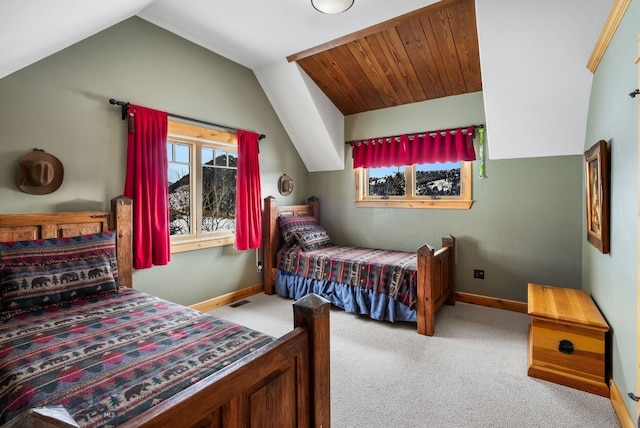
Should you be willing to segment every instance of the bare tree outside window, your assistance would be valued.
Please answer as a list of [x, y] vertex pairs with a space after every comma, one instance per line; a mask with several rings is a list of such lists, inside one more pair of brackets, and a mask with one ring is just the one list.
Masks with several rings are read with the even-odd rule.
[[191, 224], [191, 208], [190, 204], [191, 196], [190, 160], [191, 154], [189, 145], [179, 144], [168, 142], [167, 147], [168, 162], [169, 168], [168, 174], [169, 186], [169, 219], [170, 235], [189, 235], [192, 229]]
[[205, 159], [204, 152], [208, 150], [212, 152], [214, 157], [202, 165], [202, 232], [212, 232], [222, 230], [235, 230], [235, 211], [236, 189], [237, 153], [209, 149], [203, 149], [203, 160]]
[[405, 167], [390, 167], [388, 168], [369, 168], [369, 196], [380, 196], [384, 198], [391, 196], [406, 196], [406, 186]]
[[169, 202], [171, 249], [172, 253], [196, 250], [234, 244], [235, 238], [235, 224], [236, 182], [238, 155], [236, 134], [183, 122], [168, 121], [167, 155], [168, 159], [168, 194]]
[[[200, 232], [205, 233], [223, 231], [235, 231], [236, 174], [237, 170], [237, 153], [206, 146], [200, 148], [202, 192], [200, 198], [196, 198], [196, 204], [201, 207], [201, 219]], [[167, 146], [169, 163], [169, 198], [170, 220], [170, 236], [177, 236], [194, 234], [194, 213], [191, 208], [192, 199], [191, 191], [196, 177], [192, 175], [189, 161], [191, 156], [190, 149], [198, 149], [187, 144], [168, 142]]]

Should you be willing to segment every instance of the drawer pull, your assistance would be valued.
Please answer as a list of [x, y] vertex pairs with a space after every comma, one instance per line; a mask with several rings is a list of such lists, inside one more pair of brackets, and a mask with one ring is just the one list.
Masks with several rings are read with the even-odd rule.
[[574, 346], [572, 342], [568, 340], [562, 340], [559, 342], [558, 349], [559, 351], [566, 354], [573, 354], [574, 352]]

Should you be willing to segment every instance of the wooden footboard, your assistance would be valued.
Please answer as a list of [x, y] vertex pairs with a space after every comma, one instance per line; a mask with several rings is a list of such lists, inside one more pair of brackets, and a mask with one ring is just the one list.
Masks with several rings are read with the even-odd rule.
[[433, 336], [435, 327], [435, 314], [438, 308], [444, 303], [455, 305], [455, 237], [448, 235], [442, 239], [442, 248], [436, 250], [428, 245], [424, 245], [418, 249], [418, 281], [416, 306], [417, 324], [417, 332], [424, 335]]
[[329, 321], [330, 303], [317, 295], [309, 295], [294, 303], [294, 321], [295, 329], [286, 335], [154, 407], [141, 415], [125, 423], [121, 427], [166, 427], [170, 426], [195, 427], [330, 427], [330, 392]]

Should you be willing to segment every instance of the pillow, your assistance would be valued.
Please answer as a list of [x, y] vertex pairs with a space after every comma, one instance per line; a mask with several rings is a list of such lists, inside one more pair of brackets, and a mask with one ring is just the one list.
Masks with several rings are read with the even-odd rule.
[[114, 231], [66, 238], [56, 238], [28, 241], [0, 242], [0, 311], [15, 313], [40, 309], [47, 306], [57, 305], [100, 294], [117, 292], [117, 267]]
[[319, 226], [317, 219], [312, 216], [282, 216], [278, 218], [278, 223], [281, 235], [287, 247], [290, 246], [296, 242], [295, 232], [301, 230], [308, 229], [314, 227]]
[[295, 237], [301, 246], [303, 251], [312, 251], [330, 246], [332, 245], [331, 241], [325, 229], [320, 226], [317, 226], [312, 228], [295, 231]]

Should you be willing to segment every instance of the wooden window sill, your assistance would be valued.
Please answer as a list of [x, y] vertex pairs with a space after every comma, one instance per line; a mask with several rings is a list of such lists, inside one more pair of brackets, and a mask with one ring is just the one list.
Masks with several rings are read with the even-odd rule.
[[473, 200], [447, 200], [443, 199], [429, 200], [407, 200], [378, 199], [374, 200], [360, 200], [355, 201], [356, 207], [371, 208], [407, 208], [430, 209], [470, 209], [473, 203]]
[[198, 250], [202, 249], [228, 245], [233, 245], [235, 241], [235, 236], [226, 236], [228, 237], [210, 238], [198, 238], [171, 243], [171, 253], [177, 253]]

